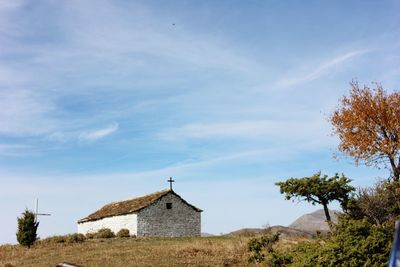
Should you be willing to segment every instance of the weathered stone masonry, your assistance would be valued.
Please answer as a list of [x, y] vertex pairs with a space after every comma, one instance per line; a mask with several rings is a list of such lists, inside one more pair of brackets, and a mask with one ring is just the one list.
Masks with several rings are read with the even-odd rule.
[[[187, 204], [174, 194], [168, 194], [149, 206], [138, 212], [138, 231], [137, 235], [140, 236], [200, 236], [201, 230], [201, 213], [197, 211]], [[171, 210], [166, 208], [167, 202], [172, 204]]]

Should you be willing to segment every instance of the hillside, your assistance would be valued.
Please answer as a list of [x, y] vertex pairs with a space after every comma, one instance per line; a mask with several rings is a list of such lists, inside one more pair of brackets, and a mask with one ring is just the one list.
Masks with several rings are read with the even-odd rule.
[[299, 239], [297, 238], [303, 239], [301, 238], [309, 239], [314, 237], [314, 235], [310, 233], [309, 232], [278, 225], [279, 226], [274, 226], [267, 228], [245, 228], [228, 233], [226, 236], [241, 237], [251, 237], [264, 234], [265, 233], [270, 231], [273, 233], [280, 232], [280, 238], [283, 239]]
[[[322, 232], [326, 232], [329, 231], [329, 226], [327, 222], [326, 223], [326, 219], [323, 208], [314, 212], [307, 214], [301, 216], [288, 226], [289, 228], [296, 229], [302, 231], [308, 232], [314, 234], [318, 231]], [[337, 223], [339, 211], [334, 210], [330, 210], [330, 214], [331, 216], [332, 222]]]
[[[14, 267], [21, 266], [55, 266], [59, 263], [66, 262], [72, 263], [87, 267], [120, 266], [187, 266], [257, 266], [248, 264], [248, 242], [251, 237], [227, 236], [216, 236], [212, 237], [172, 238], [132, 238], [88, 239], [80, 243], [57, 243], [58, 237], [46, 239], [38, 242], [30, 249], [17, 245], [0, 245], [0, 266]], [[297, 243], [305, 238], [282, 238], [276, 246], [281, 247], [287, 247]]]
[[[223, 236], [184, 238], [122, 238], [100, 239], [90, 239], [80, 243], [57, 243], [53, 241], [44, 240], [39, 242], [29, 249], [16, 245], [6, 245], [0, 246], [0, 266], [53, 266], [62, 262], [69, 262], [85, 266], [248, 266], [247, 257], [247, 243], [250, 237], [262, 234], [268, 231], [281, 233], [279, 244], [286, 247], [295, 244], [299, 241], [314, 238], [316, 230], [323, 231], [327, 230], [322, 209], [312, 213], [301, 216], [288, 227], [280, 226], [273, 226], [266, 229], [262, 228], [246, 228], [232, 232]], [[335, 222], [338, 218], [332, 211], [332, 216]]]
[[127, 238], [97, 239], [86, 240], [84, 243], [39, 243], [30, 249], [25, 248], [18, 245], [4, 245], [0, 246], [0, 266], [23, 266], [27, 267], [32, 266], [56, 266], [56, 264], [63, 262], [68, 262], [78, 264], [86, 267], [91, 266], [187, 266], [243, 266], [247, 265], [247, 238], [220, 237], [197, 237], [195, 238]]

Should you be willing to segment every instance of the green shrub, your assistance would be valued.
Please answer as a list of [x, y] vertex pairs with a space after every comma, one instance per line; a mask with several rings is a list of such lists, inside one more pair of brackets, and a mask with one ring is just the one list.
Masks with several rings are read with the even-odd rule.
[[345, 209], [346, 214], [339, 216], [339, 223], [333, 228], [331, 233], [319, 240], [297, 244], [285, 254], [291, 256], [293, 263], [289, 266], [387, 266], [388, 264], [394, 231], [394, 221], [398, 220], [400, 216], [400, 182], [395, 182], [389, 183], [384, 181], [376, 183], [373, 187], [361, 188], [356, 196], [347, 202]]
[[87, 239], [91, 239], [95, 238], [96, 233], [87, 233], [86, 236]]
[[323, 248], [323, 244], [321, 244], [321, 241], [312, 241], [308, 242], [302, 242], [298, 244], [293, 248], [285, 254], [290, 255], [293, 264], [289, 266], [291, 266], [295, 267], [296, 266], [300, 267], [301, 266], [313, 267], [314, 266], [319, 266], [318, 263], [319, 257], [321, 256]]
[[66, 242], [69, 243], [81, 243], [85, 241], [86, 239], [85, 235], [78, 233], [73, 233], [75, 234], [71, 234], [66, 237]]
[[49, 244], [62, 243], [66, 243], [67, 241], [67, 236], [52, 236], [47, 238], [46, 238], [42, 240], [40, 240], [40, 243], [43, 244]]
[[350, 219], [349, 217], [341, 217], [333, 233], [323, 242], [311, 242], [299, 244], [289, 253], [293, 258], [293, 266], [372, 266], [387, 266], [388, 264], [394, 229], [392, 225], [377, 225], [370, 223], [367, 219], [359, 220]]
[[26, 209], [22, 215], [21, 217], [17, 218], [18, 224], [18, 229], [16, 234], [18, 243], [29, 248], [37, 239], [37, 230], [39, 223], [35, 221], [35, 214], [32, 212]]
[[277, 267], [286, 266], [293, 262], [293, 257], [285, 252], [276, 251], [272, 251], [270, 257], [270, 266], [273, 267]]
[[86, 239], [85, 235], [76, 233], [72, 234], [70, 234], [62, 236], [52, 236], [45, 239], [38, 241], [42, 244], [51, 244], [70, 243], [80, 243], [85, 241]]
[[115, 237], [115, 234], [108, 228], [104, 228], [100, 229], [95, 235], [95, 238], [111, 238]]
[[[278, 233], [272, 234], [273, 233], [268, 233], [260, 237], [252, 238], [249, 240], [248, 245], [248, 249], [250, 253], [248, 260], [250, 263], [253, 262], [259, 263], [263, 262], [266, 258], [266, 256], [272, 257], [270, 255], [270, 254], [274, 253], [273, 246], [279, 239], [279, 231]], [[265, 252], [269, 254], [266, 255]]]
[[130, 234], [129, 229], [122, 228], [124, 229], [119, 230], [116, 236], [120, 238], [123, 238], [130, 237]]

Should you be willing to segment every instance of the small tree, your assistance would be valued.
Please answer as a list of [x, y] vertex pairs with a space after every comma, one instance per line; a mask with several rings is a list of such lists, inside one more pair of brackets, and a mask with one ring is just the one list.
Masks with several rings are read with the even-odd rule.
[[400, 217], [400, 182], [394, 182], [380, 181], [371, 187], [360, 188], [355, 198], [349, 202], [347, 213], [352, 219], [366, 219], [371, 223], [377, 225], [382, 225], [386, 224], [393, 225], [396, 220]]
[[399, 181], [400, 177], [400, 93], [396, 92], [388, 94], [381, 85], [377, 84], [373, 90], [365, 85], [362, 89], [356, 81], [350, 83], [351, 87], [350, 96], [345, 96], [340, 100], [340, 104], [336, 111], [331, 115], [330, 120], [334, 128], [334, 133], [338, 135], [340, 139], [339, 150], [354, 158], [356, 163], [364, 163], [369, 166], [374, 166], [378, 167], [382, 164], [390, 169], [393, 181]]
[[337, 174], [330, 178], [326, 175], [321, 176], [321, 172], [319, 172], [310, 177], [298, 178], [291, 178], [283, 182], [277, 182], [276, 185], [280, 186], [280, 192], [285, 195], [286, 200], [295, 199], [304, 200], [311, 203], [313, 205], [318, 204], [322, 205], [325, 213], [326, 219], [329, 225], [331, 225], [331, 219], [328, 208], [328, 203], [332, 201], [337, 200], [341, 205], [343, 209], [346, 209], [349, 200], [355, 188], [347, 184], [352, 181], [343, 175], [340, 176]]
[[37, 237], [37, 229], [39, 224], [40, 223], [35, 221], [35, 214], [32, 212], [26, 209], [22, 215], [22, 216], [17, 219], [18, 221], [18, 229], [16, 235], [17, 236], [17, 240], [21, 245], [29, 247], [36, 241]]

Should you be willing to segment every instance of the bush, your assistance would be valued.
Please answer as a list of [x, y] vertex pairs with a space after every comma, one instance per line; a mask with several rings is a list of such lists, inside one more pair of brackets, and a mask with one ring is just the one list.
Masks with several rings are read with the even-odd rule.
[[104, 228], [100, 229], [95, 235], [95, 238], [111, 238], [115, 237], [115, 234], [108, 228]]
[[52, 236], [45, 239], [38, 241], [42, 244], [49, 244], [76, 243], [80, 243], [85, 241], [86, 239], [85, 235], [76, 233], [67, 235], [61, 236]]
[[86, 236], [87, 239], [91, 239], [95, 238], [96, 233], [87, 233]]
[[292, 259], [293, 264], [289, 266], [291, 266], [295, 267], [296, 266], [310, 266], [308, 267], [315, 266], [319, 266], [317, 263], [322, 252], [323, 245], [318, 241], [312, 241], [310, 242], [302, 242], [296, 245], [291, 251], [287, 251], [287, 255], [289, 255]]
[[361, 219], [366, 218], [371, 223], [379, 225], [387, 223], [394, 225], [394, 222], [400, 217], [400, 182], [394, 182], [390, 183], [386, 181], [380, 181], [372, 187], [363, 188], [359, 189], [359, 192], [356, 198], [352, 199], [348, 204], [347, 213], [354, 219]]
[[298, 244], [288, 251], [286, 255], [291, 255], [293, 263], [289, 266], [387, 266], [388, 264], [394, 231], [394, 221], [399, 219], [400, 213], [400, 182], [394, 182], [390, 183], [383, 181], [372, 187], [360, 189], [358, 195], [349, 201], [345, 210], [346, 214], [339, 216], [339, 223], [335, 226], [330, 234], [322, 239], [312, 242], [307, 242]]
[[384, 266], [388, 265], [394, 229], [394, 227], [389, 225], [377, 225], [370, 223], [367, 219], [359, 220], [355, 220], [348, 217], [341, 217], [333, 233], [323, 242], [312, 242], [299, 244], [289, 253], [293, 258], [293, 266]]
[[44, 244], [49, 244], [62, 243], [66, 243], [67, 241], [67, 236], [52, 236], [47, 238], [39, 241], [41, 242], [39, 243]]
[[285, 252], [275, 251], [274, 250], [271, 254], [270, 261], [270, 266], [273, 267], [278, 267], [290, 265], [293, 261], [293, 257]]
[[130, 237], [130, 234], [129, 229], [122, 228], [124, 229], [119, 230], [117, 234], [117, 237], [122, 238]]
[[17, 240], [21, 245], [26, 246], [29, 248], [37, 239], [37, 230], [39, 223], [35, 221], [35, 214], [32, 212], [26, 209], [22, 215], [21, 217], [17, 218], [18, 224], [18, 229], [16, 234], [17, 238]]
[[69, 243], [81, 243], [85, 241], [86, 239], [85, 235], [78, 233], [73, 233], [75, 234], [68, 235], [66, 238], [66, 242]]
[[[268, 259], [269, 261], [271, 256], [274, 251], [273, 246], [279, 239], [279, 232], [274, 234], [270, 233], [263, 235], [263, 236], [250, 239], [248, 243], [248, 249], [250, 253], [248, 260], [250, 263], [253, 262], [259, 263], [263, 262], [266, 258], [266, 256], [269, 256]], [[265, 252], [269, 253], [266, 255]]]

